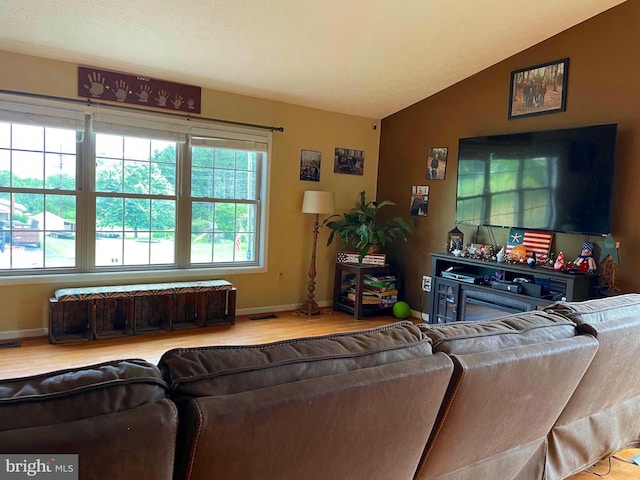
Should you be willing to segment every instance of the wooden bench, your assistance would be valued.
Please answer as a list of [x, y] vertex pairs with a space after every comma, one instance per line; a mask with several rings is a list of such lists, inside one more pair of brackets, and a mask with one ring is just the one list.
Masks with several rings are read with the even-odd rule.
[[142, 334], [157, 331], [170, 331], [189, 328], [235, 323], [236, 290], [230, 282], [223, 280], [160, 283], [58, 289], [49, 301], [50, 310], [49, 327], [49, 338], [51, 343], [61, 343], [109, 338]]

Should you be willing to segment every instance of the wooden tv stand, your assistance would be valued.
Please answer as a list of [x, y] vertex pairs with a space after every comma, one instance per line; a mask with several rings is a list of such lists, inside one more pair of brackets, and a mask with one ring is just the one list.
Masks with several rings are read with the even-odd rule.
[[[597, 274], [568, 274], [541, 267], [530, 268], [525, 264], [516, 264], [459, 257], [449, 254], [431, 253], [432, 263], [431, 274], [434, 279], [430, 297], [429, 323], [438, 324], [460, 321], [487, 320], [511, 313], [521, 312], [543, 308], [559, 300], [572, 301], [582, 301], [592, 297], [592, 287], [596, 284]], [[504, 289], [493, 288], [490, 282], [498, 277], [504, 281], [500, 284]], [[530, 282], [514, 283], [514, 279], [526, 279]], [[527, 289], [515, 292], [518, 285]], [[510, 291], [505, 288], [515, 288]]]

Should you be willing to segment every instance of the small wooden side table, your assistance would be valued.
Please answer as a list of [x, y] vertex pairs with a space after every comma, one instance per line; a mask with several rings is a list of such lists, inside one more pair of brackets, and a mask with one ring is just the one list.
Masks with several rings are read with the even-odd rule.
[[[397, 268], [389, 264], [383, 265], [352, 264], [348, 263], [336, 263], [333, 298], [333, 309], [337, 311], [339, 310], [353, 314], [355, 319], [363, 319], [365, 316], [387, 314], [392, 311], [392, 305], [385, 307], [378, 305], [369, 305], [363, 304], [363, 278], [368, 274], [375, 276], [395, 276], [396, 280], [396, 289], [399, 289], [399, 276]], [[355, 301], [347, 300], [342, 293], [343, 276], [350, 273], [355, 275]]]

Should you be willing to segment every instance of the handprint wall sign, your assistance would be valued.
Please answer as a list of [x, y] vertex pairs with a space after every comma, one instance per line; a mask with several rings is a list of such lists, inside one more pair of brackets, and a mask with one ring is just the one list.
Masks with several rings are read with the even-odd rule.
[[82, 98], [110, 101], [135, 105], [140, 105], [191, 113], [201, 113], [201, 91], [200, 87], [149, 78], [144, 76], [111, 71], [89, 67], [78, 66], [78, 96]]

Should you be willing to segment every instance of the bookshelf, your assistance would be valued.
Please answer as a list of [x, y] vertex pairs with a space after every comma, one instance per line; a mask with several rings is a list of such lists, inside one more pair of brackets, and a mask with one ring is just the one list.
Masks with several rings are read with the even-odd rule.
[[333, 310], [342, 311], [352, 314], [356, 320], [372, 315], [379, 315], [391, 313], [393, 305], [398, 299], [399, 283], [398, 269], [390, 265], [375, 265], [340, 263], [336, 263], [335, 272], [333, 304]]

